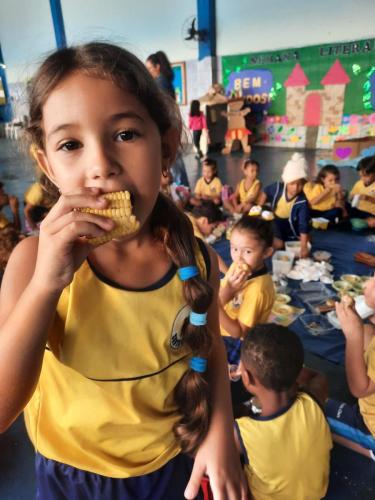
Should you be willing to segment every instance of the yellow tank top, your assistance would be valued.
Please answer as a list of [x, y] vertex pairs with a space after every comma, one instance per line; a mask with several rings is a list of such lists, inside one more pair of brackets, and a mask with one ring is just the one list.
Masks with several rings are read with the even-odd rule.
[[[242, 179], [240, 182], [238, 187], [239, 191], [240, 202], [242, 203], [246, 202], [251, 195], [253, 195], [254, 192], [258, 187], [260, 185], [260, 181], [256, 178], [248, 190], [246, 190], [245, 185], [245, 179]], [[257, 200], [253, 201], [256, 205]]]
[[[375, 394], [372, 394], [366, 397], [362, 398], [361, 397], [358, 401], [361, 413], [368, 429], [375, 438]], [[367, 368], [367, 375], [371, 380], [375, 380], [375, 337], [373, 337], [369, 344], [365, 353], [365, 360]]]
[[[141, 291], [127, 290], [107, 282], [90, 268], [86, 261], [76, 273], [72, 282], [61, 295], [50, 337], [50, 345], [45, 354], [41, 373], [37, 388], [25, 411], [26, 427], [35, 448], [46, 457], [91, 472], [114, 478], [124, 478], [142, 475], [157, 470], [181, 451], [172, 430], [179, 417], [173, 394], [176, 386], [188, 367], [189, 350], [181, 344], [181, 327], [190, 310], [183, 295], [183, 286], [173, 266], [161, 282]], [[204, 259], [199, 251], [197, 261], [202, 274], [206, 275]]]
[[315, 210], [325, 211], [334, 208], [336, 201], [336, 197], [334, 193], [331, 193], [318, 203], [314, 204], [311, 204], [311, 200], [316, 197], [322, 194], [325, 188], [322, 184], [309, 182], [304, 185], [304, 192], [312, 209]]
[[299, 393], [292, 405], [281, 413], [272, 417], [242, 417], [236, 421], [245, 452], [245, 470], [251, 492], [255, 500], [318, 500], [325, 496], [328, 484], [329, 474], [330, 452], [332, 445], [330, 430], [322, 410], [310, 396], [304, 393]]
[[222, 190], [222, 184], [219, 178], [215, 176], [208, 184], [202, 176], [197, 182], [195, 188], [195, 194], [209, 197], [214, 198], [220, 195]]
[[288, 219], [290, 215], [293, 206], [297, 198], [298, 197], [295, 197], [289, 201], [286, 198], [285, 192], [284, 192], [277, 203], [277, 204], [275, 212], [276, 216], [283, 219]]
[[[358, 180], [353, 187], [350, 195], [351, 199], [355, 194], [367, 195], [375, 198], [375, 182], [371, 183], [369, 186], [365, 186], [362, 180]], [[364, 200], [360, 200], [357, 209], [367, 212], [375, 216], [375, 204], [371, 201]]]

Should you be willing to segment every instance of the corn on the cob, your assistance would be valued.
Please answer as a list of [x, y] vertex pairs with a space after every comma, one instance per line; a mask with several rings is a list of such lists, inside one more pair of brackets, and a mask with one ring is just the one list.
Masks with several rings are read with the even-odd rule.
[[112, 219], [115, 223], [115, 227], [104, 235], [102, 236], [88, 239], [89, 243], [95, 246], [103, 244], [113, 239], [132, 234], [138, 230], [139, 226], [139, 222], [132, 213], [132, 205], [129, 191], [122, 191], [118, 192], [113, 192], [104, 194], [103, 197], [111, 203], [106, 209], [80, 208], [76, 209], [82, 212], [98, 215]]

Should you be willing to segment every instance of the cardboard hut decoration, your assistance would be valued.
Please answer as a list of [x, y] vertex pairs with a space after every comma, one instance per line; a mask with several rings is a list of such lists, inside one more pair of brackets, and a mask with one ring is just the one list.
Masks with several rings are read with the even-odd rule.
[[[211, 86], [206, 94], [199, 98], [201, 111], [206, 114], [207, 125], [209, 132], [210, 144], [213, 148], [217, 148], [221, 149], [225, 139], [224, 139], [226, 131], [226, 120], [221, 113], [226, 110], [227, 103], [228, 99], [225, 95], [225, 90], [222, 84], [216, 83]], [[208, 149], [207, 138], [206, 134], [202, 134], [200, 147], [203, 152], [207, 152]]]
[[248, 142], [248, 137], [251, 133], [246, 126], [245, 116], [251, 111], [249, 107], [242, 109], [244, 104], [244, 98], [235, 98], [228, 101], [227, 108], [227, 112], [223, 111], [221, 115], [226, 116], [228, 123], [227, 131], [225, 135], [225, 146], [222, 150], [222, 154], [230, 154], [231, 152], [234, 140], [238, 139], [241, 143], [244, 153], [251, 153], [251, 148]]

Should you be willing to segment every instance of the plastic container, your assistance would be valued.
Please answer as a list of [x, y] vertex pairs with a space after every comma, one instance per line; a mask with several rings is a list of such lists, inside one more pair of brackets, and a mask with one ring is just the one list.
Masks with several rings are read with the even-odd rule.
[[351, 218], [350, 221], [352, 228], [355, 231], [360, 231], [366, 229], [368, 226], [368, 224], [365, 219], [355, 218]]
[[277, 251], [273, 254], [272, 261], [272, 269], [274, 274], [279, 275], [284, 275], [288, 274], [291, 270], [293, 266], [294, 258], [294, 254], [287, 251], [283, 251], [279, 250], [281, 251]]
[[299, 317], [303, 325], [312, 335], [317, 336], [326, 334], [331, 332], [335, 327], [330, 323], [326, 317], [320, 314], [310, 314]]
[[[286, 241], [285, 244], [285, 248], [287, 252], [293, 253], [296, 258], [300, 258], [301, 246], [301, 242], [299, 241]], [[309, 251], [311, 250], [311, 244], [308, 242], [307, 246]]]
[[375, 314], [375, 309], [372, 308], [367, 305], [364, 295], [360, 295], [355, 298], [355, 309], [358, 314], [362, 319], [366, 319], [371, 316]]
[[313, 228], [323, 230], [327, 230], [329, 224], [329, 220], [328, 219], [321, 217], [317, 217], [319, 218], [312, 218], [312, 224]]

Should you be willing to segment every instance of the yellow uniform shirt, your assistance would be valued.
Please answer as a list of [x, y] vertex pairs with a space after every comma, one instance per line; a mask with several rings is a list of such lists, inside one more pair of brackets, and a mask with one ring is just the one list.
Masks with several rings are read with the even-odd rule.
[[10, 224], [10, 222], [6, 216], [2, 213], [0, 211], [0, 229], [4, 229], [6, 227]]
[[[356, 194], [368, 195], [375, 198], [375, 182], [371, 183], [369, 186], [365, 186], [362, 180], [360, 180], [355, 183], [350, 193], [350, 199]], [[367, 212], [375, 216], [375, 203], [365, 200], [360, 200], [359, 204], [357, 208], [360, 210]]]
[[[257, 189], [260, 188], [260, 181], [256, 178], [248, 190], [246, 190], [245, 185], [245, 179], [242, 179], [239, 184], [238, 187], [239, 196], [240, 200], [240, 203], [244, 203], [248, 200], [250, 196], [252, 196]], [[254, 199], [254, 203], [258, 202]]]
[[[375, 438], [375, 394], [371, 395], [358, 400], [360, 411], [363, 417], [365, 423], [370, 432]], [[365, 360], [367, 368], [367, 374], [371, 380], [375, 382], [375, 337], [373, 337], [365, 353]]]
[[[223, 307], [225, 311], [231, 319], [237, 320], [246, 326], [251, 327], [258, 324], [267, 322], [273, 306], [275, 298], [275, 291], [271, 276], [265, 268], [260, 271], [249, 278], [246, 282], [242, 290], [240, 290], [232, 300]], [[221, 334], [224, 336], [230, 336], [230, 334], [221, 326]], [[226, 276], [221, 282], [221, 286], [226, 285]], [[229, 267], [228, 273], [232, 271], [234, 264]]]
[[236, 420], [238, 430], [245, 453], [245, 470], [248, 482], [254, 500], [319, 500], [325, 496], [327, 490], [329, 477], [330, 450], [332, 447], [331, 434], [323, 412], [316, 402], [308, 395], [300, 392], [297, 397], [288, 408], [276, 415], [270, 417], [248, 416]]
[[324, 211], [329, 210], [335, 207], [336, 199], [336, 195], [333, 193], [328, 194], [325, 198], [318, 203], [314, 204], [311, 204], [311, 200], [318, 196], [322, 194], [325, 188], [322, 184], [309, 182], [304, 185], [304, 192], [311, 208], [315, 210]]
[[280, 218], [284, 219], [288, 219], [290, 215], [293, 206], [297, 198], [298, 197], [294, 197], [291, 201], [287, 201], [285, 191], [284, 192], [277, 203], [275, 211], [275, 215]]
[[[190, 310], [183, 295], [183, 285], [173, 266], [160, 282], [144, 290], [127, 290], [107, 281], [92, 270], [86, 260], [75, 274], [72, 283], [64, 290], [58, 303], [55, 319], [50, 334], [50, 350], [46, 350], [37, 388], [25, 410], [25, 418], [28, 432], [35, 447], [45, 457], [91, 472], [114, 478], [124, 478], [142, 475], [157, 470], [179, 453], [180, 449], [172, 429], [180, 417], [174, 398], [175, 387], [188, 368], [189, 349], [181, 343], [181, 327]], [[201, 252], [196, 257], [202, 276], [207, 275]]]
[[217, 197], [221, 195], [222, 188], [222, 184], [219, 178], [215, 176], [208, 184], [202, 176], [197, 182], [195, 188], [195, 194], [197, 195], [209, 197], [213, 198]]
[[31, 185], [25, 193], [24, 197], [26, 202], [34, 206], [42, 206], [47, 208], [51, 208], [53, 204], [52, 200], [48, 195], [47, 197], [40, 183], [36, 182]]

